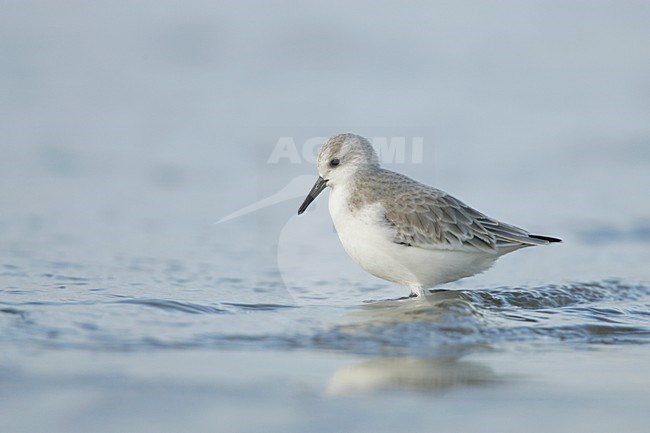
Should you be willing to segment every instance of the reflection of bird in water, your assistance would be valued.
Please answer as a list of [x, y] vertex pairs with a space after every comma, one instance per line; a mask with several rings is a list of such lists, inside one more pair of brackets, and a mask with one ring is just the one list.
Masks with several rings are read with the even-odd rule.
[[339, 369], [331, 378], [327, 387], [327, 393], [335, 395], [394, 391], [436, 392], [460, 387], [493, 385], [505, 381], [505, 378], [498, 376], [487, 367], [476, 362], [448, 359], [404, 357], [370, 359]]
[[348, 343], [360, 342], [360, 352], [371, 353], [390, 353], [395, 355], [387, 357], [370, 358], [356, 364], [341, 368], [330, 379], [327, 389], [328, 393], [337, 395], [343, 394], [399, 390], [403, 391], [434, 392], [458, 387], [497, 384], [507, 379], [493, 373], [489, 368], [476, 362], [460, 359], [470, 353], [485, 350], [485, 344], [479, 333], [483, 314], [473, 306], [461, 291], [447, 291], [439, 290], [426, 297], [373, 302], [364, 305], [362, 310], [348, 316], [349, 321], [338, 326], [335, 335], [339, 338], [345, 337]]

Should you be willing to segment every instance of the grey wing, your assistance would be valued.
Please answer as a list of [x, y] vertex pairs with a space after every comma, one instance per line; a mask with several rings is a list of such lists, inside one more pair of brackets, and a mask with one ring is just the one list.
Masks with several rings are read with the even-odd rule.
[[547, 241], [530, 237], [528, 232], [517, 227], [497, 221], [473, 209], [457, 199], [439, 190], [423, 186], [417, 193], [404, 194], [382, 203], [385, 211], [385, 218], [393, 230], [395, 243], [429, 249], [442, 249], [476, 251], [495, 253], [502, 249], [512, 250], [533, 245], [546, 245]]

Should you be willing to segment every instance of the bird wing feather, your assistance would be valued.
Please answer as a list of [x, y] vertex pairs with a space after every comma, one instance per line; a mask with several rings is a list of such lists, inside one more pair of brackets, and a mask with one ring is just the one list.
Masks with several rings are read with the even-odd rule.
[[385, 218], [394, 232], [394, 243], [428, 249], [462, 250], [495, 254], [501, 249], [511, 250], [534, 245], [546, 245], [547, 241], [530, 237], [527, 231], [491, 218], [474, 209], [447, 193], [406, 178], [411, 185], [408, 189], [393, 189], [389, 199], [380, 200], [385, 212]]

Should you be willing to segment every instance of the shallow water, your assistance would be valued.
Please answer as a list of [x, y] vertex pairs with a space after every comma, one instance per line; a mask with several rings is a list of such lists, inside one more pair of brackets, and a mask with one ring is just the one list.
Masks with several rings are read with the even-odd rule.
[[[649, 61], [650, 9], [639, 2], [591, 2], [588, 10], [578, 3], [465, 2], [398, 7], [346, 2], [346, 15], [318, 5], [305, 12], [284, 4], [217, 5], [206, 1], [184, 5], [163, 1], [154, 5], [113, 2], [63, 6], [42, 2], [10, 2], [0, 17], [0, 110], [0, 206], [0, 418], [3, 432], [46, 431], [281, 431], [285, 432], [494, 431], [646, 432], [650, 414], [650, 237], [650, 122]], [[328, 216], [325, 195], [299, 218], [295, 212], [316, 175], [305, 140], [351, 129], [371, 137], [424, 138], [422, 159], [388, 157], [388, 167], [448, 191], [490, 215], [538, 233], [564, 238], [563, 244], [524, 250], [502, 257], [492, 270], [433, 291], [426, 299], [404, 299], [406, 290], [367, 275], [344, 254]], [[271, 158], [281, 137], [292, 137], [298, 145], [298, 161]]]

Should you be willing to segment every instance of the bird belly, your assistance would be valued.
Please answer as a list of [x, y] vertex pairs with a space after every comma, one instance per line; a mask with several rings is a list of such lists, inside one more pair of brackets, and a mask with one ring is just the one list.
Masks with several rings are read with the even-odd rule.
[[345, 200], [333, 193], [330, 196], [330, 213], [340, 240], [346, 252], [358, 265], [374, 276], [406, 286], [428, 288], [486, 271], [500, 255], [464, 251], [428, 249], [398, 244], [393, 241], [393, 235], [388, 225], [383, 224], [383, 210], [380, 205], [367, 206], [354, 212], [349, 209]]
[[460, 250], [438, 250], [404, 246], [400, 254], [403, 261], [415, 277], [415, 284], [423, 288], [430, 288], [442, 284], [454, 281], [483, 272], [491, 267], [499, 256], [498, 254], [491, 254], [479, 252], [468, 252]]

